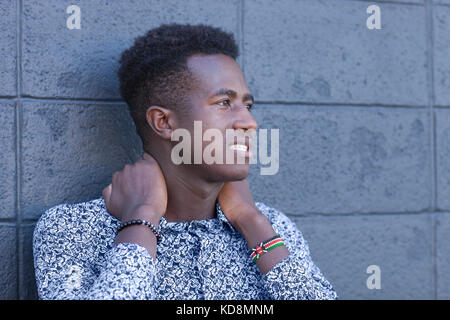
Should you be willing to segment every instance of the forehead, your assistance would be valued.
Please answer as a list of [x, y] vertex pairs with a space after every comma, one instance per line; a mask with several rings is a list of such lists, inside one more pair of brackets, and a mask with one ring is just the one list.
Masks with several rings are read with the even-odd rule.
[[194, 55], [188, 58], [187, 65], [190, 70], [201, 83], [202, 91], [206, 94], [211, 94], [220, 88], [225, 88], [233, 90], [239, 93], [246, 93], [249, 91], [243, 74], [241, 69], [234, 59], [222, 54], [214, 54], [212, 55]]

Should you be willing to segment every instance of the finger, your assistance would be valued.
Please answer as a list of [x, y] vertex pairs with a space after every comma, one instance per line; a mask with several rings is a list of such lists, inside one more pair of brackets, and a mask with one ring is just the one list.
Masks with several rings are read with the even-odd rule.
[[103, 199], [104, 197], [106, 207], [108, 208], [112, 191], [112, 184], [109, 184], [108, 186], [103, 189], [102, 193]]

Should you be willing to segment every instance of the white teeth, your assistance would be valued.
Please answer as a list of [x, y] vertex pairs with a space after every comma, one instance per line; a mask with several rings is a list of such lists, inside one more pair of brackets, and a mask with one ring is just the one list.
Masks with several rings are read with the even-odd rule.
[[245, 151], [247, 151], [247, 147], [246, 145], [238, 144], [234, 144], [236, 145], [231, 145], [230, 148], [234, 150]]

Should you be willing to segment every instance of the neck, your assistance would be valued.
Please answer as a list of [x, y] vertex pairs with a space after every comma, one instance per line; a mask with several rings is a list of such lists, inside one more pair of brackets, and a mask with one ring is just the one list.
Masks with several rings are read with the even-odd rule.
[[[167, 222], [182, 222], [186, 221], [210, 219], [216, 217], [216, 212], [215, 203], [219, 193], [223, 186], [223, 182], [209, 182], [200, 177], [198, 173], [194, 171], [192, 165], [174, 165], [169, 157], [168, 159], [162, 159], [159, 156], [158, 162], [164, 175], [167, 189], [168, 197], [167, 208], [164, 217]], [[156, 154], [166, 154], [164, 152]]]
[[215, 205], [217, 197], [224, 183], [207, 183], [203, 181], [196, 181], [188, 177], [176, 172], [172, 172], [167, 174], [165, 172], [168, 197], [167, 209], [164, 217], [169, 222], [176, 222], [209, 219], [216, 217], [216, 212]]

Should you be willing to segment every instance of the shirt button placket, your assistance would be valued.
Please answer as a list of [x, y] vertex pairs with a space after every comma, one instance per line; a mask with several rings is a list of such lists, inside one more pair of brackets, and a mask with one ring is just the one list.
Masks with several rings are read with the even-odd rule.
[[196, 221], [192, 221], [188, 226], [188, 243], [189, 247], [193, 253], [192, 259], [189, 263], [194, 274], [192, 280], [196, 282], [196, 286], [200, 292], [197, 292], [198, 299], [204, 299], [203, 282], [203, 278], [201, 273], [202, 269], [201, 256], [202, 247], [201, 243], [203, 235], [201, 231], [201, 227]]
[[202, 289], [204, 293], [206, 299], [213, 297], [212, 292], [209, 292], [211, 289], [214, 290], [214, 288], [212, 288], [207, 284], [211, 282], [211, 277], [210, 268], [211, 266], [209, 262], [210, 258], [211, 252], [209, 252], [208, 247], [209, 242], [206, 238], [206, 235], [202, 235], [200, 242], [200, 249], [198, 262], [200, 271], [200, 275], [202, 280]]

